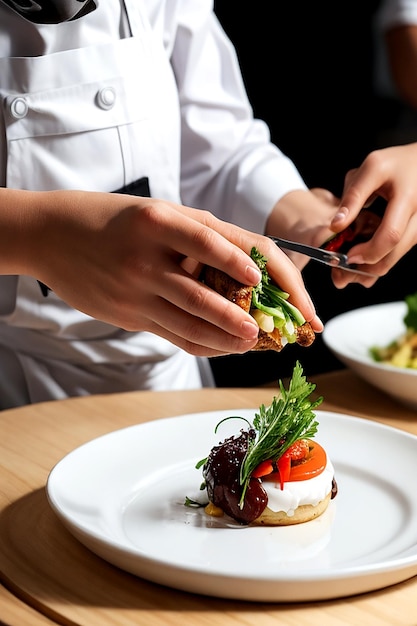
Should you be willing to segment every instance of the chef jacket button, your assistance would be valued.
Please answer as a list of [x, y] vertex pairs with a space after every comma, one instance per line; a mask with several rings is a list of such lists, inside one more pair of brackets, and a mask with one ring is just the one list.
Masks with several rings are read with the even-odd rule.
[[21, 97], [17, 97], [11, 102], [10, 106], [10, 110], [11, 114], [14, 118], [19, 119], [23, 118], [27, 115], [28, 111], [28, 107], [27, 103], [25, 99]]
[[97, 97], [97, 102], [99, 107], [103, 109], [107, 110], [111, 109], [114, 105], [116, 100], [116, 93], [113, 87], [108, 86], [103, 88], [98, 92]]

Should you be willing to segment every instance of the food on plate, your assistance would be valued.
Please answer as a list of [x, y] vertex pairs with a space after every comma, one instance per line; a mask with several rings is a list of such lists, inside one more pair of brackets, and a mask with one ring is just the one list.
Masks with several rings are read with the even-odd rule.
[[[322, 401], [321, 396], [312, 402], [309, 398], [316, 385], [306, 381], [301, 364], [297, 362], [287, 389], [279, 380], [280, 393], [274, 397], [270, 407], [261, 406], [255, 415], [252, 424], [247, 422], [247, 429], [241, 429], [239, 435], [231, 436], [212, 448], [207, 458], [201, 460], [195, 467], [202, 470], [204, 481], [201, 486], [208, 498], [204, 503], [186, 498], [186, 504], [193, 506], [204, 506], [206, 514], [214, 516], [228, 515], [241, 525], [256, 525], [275, 526], [290, 525], [310, 521], [323, 513], [337, 493], [337, 488], [333, 466], [324, 448], [313, 439], [318, 429], [318, 424], [314, 410]], [[220, 421], [215, 430], [226, 420], [240, 418], [232, 416]]]
[[258, 323], [260, 329], [257, 345], [252, 349], [258, 351], [269, 350], [280, 351], [289, 343], [295, 343], [307, 347], [311, 345], [315, 339], [315, 334], [310, 324], [296, 307], [288, 302], [289, 294], [283, 291], [272, 283], [266, 268], [267, 259], [254, 247], [251, 252], [251, 257], [257, 264], [262, 273], [262, 278], [259, 284], [255, 287], [243, 285], [233, 279], [225, 273], [213, 267], [205, 266], [200, 277], [206, 285], [213, 289], [251, 314]]
[[363, 208], [355, 220], [349, 226], [326, 241], [322, 248], [326, 250], [347, 254], [353, 246], [367, 241], [373, 236], [381, 221], [381, 217], [374, 212]]
[[403, 368], [417, 369], [417, 291], [416, 293], [406, 296], [405, 301], [407, 305], [407, 311], [403, 321], [406, 328], [404, 333], [385, 346], [372, 346], [370, 349], [370, 355], [375, 361]]

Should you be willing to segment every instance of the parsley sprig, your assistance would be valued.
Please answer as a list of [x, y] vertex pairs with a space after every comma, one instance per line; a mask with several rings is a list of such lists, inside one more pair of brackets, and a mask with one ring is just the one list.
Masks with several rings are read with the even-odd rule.
[[243, 487], [239, 505], [243, 507], [244, 499], [252, 473], [261, 462], [268, 460], [276, 461], [297, 440], [303, 438], [312, 438], [317, 431], [318, 423], [315, 419], [314, 409], [322, 403], [323, 398], [319, 397], [314, 401], [308, 400], [316, 385], [306, 381], [301, 364], [297, 361], [287, 390], [285, 388], [283, 382], [279, 380], [280, 394], [274, 398], [270, 406], [261, 405], [253, 420], [253, 427], [255, 431], [255, 437], [249, 440], [249, 446], [241, 467], [240, 476], [240, 483]]

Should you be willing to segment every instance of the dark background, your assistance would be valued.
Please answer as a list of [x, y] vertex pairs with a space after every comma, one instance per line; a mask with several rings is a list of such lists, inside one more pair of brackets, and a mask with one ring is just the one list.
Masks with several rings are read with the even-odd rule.
[[[255, 115], [268, 123], [273, 141], [294, 161], [309, 187], [325, 187], [340, 197], [345, 173], [350, 169], [359, 165], [369, 151], [393, 143], [403, 143], [386, 138], [396, 137], [395, 130], [402, 113], [402, 103], [375, 92], [374, 77], [376, 60], [373, 21], [378, 2], [368, 1], [305, 3], [258, 1], [254, 3], [233, 3], [228, 0], [216, 0], [214, 9], [224, 28], [236, 47], [246, 87]], [[352, 284], [342, 290], [336, 290], [331, 280], [329, 268], [312, 261], [303, 272], [305, 282], [323, 322], [345, 311], [380, 302], [400, 300], [417, 290], [414, 269], [417, 265], [417, 250], [414, 249], [371, 289]], [[217, 386], [253, 386], [290, 376], [296, 360], [300, 360], [307, 376], [342, 368], [342, 364], [324, 346], [322, 336], [318, 335], [312, 347], [288, 346], [280, 353], [269, 352], [213, 358], [211, 362]]]

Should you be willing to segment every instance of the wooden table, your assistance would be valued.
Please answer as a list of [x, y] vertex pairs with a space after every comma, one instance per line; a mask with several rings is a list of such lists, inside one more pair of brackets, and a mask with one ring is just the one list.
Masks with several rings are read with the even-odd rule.
[[[64, 455], [83, 443], [105, 433], [143, 421], [192, 412], [234, 408], [257, 407], [262, 403], [269, 404], [276, 392], [275, 386], [253, 389], [209, 389], [185, 392], [138, 392], [88, 397], [38, 404], [2, 412], [0, 418], [0, 582], [0, 623], [9, 626], [38, 626], [56, 624], [84, 626], [242, 626], [246, 625], [267, 626], [274, 624], [293, 626], [417, 625], [417, 577], [383, 590], [339, 600], [293, 604], [249, 603], [198, 596], [159, 586], [124, 572], [105, 562], [85, 548], [67, 532], [47, 503], [45, 485], [49, 472]], [[312, 378], [317, 384], [316, 391], [326, 399], [320, 408], [369, 418], [417, 434], [417, 413], [403, 407], [345, 370]]]

